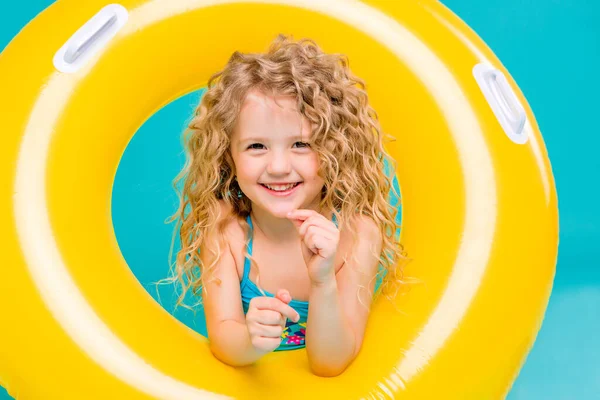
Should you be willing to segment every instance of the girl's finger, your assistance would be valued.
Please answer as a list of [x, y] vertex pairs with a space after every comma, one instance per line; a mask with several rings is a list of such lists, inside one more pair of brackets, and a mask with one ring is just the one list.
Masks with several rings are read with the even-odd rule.
[[290, 302], [292, 298], [288, 290], [284, 289], [279, 289], [275, 297], [287, 304]]
[[321, 249], [316, 242], [313, 233], [311, 233], [306, 236], [305, 241], [306, 246], [313, 252], [317, 255]]
[[313, 210], [303, 209], [300, 209], [289, 212], [287, 215], [288, 219], [299, 221], [305, 221], [311, 218], [319, 218], [325, 221], [329, 221], [325, 216]]
[[285, 322], [285, 317], [283, 317], [281, 313], [273, 310], [257, 310], [257, 319], [256, 317], [257, 322], [263, 325], [271, 325], [273, 326], [280, 325]]
[[324, 237], [330, 240], [334, 238], [335, 234], [328, 231], [319, 226], [312, 225], [307, 228], [305, 235], [305, 239], [309, 238], [310, 236], [319, 235]]
[[261, 325], [259, 324], [256, 326], [260, 337], [261, 336], [267, 338], [279, 338], [283, 332], [283, 327], [280, 325]]
[[307, 234], [305, 240], [306, 246], [314, 252], [319, 254], [326, 249], [329, 243], [334, 239], [326, 235], [321, 232], [311, 232]]
[[276, 298], [263, 296], [260, 296], [253, 299], [259, 299], [259, 301], [256, 301], [255, 305], [258, 310], [270, 310], [275, 311], [296, 323], [299, 319], [299, 315], [297, 311], [287, 304]]
[[280, 344], [280, 338], [263, 337], [259, 336], [256, 336], [252, 338], [252, 344], [258, 349], [266, 350], [268, 351], [272, 351], [278, 348]]
[[332, 233], [333, 233], [338, 229], [333, 222], [328, 220], [323, 217], [323, 219], [316, 217], [311, 217], [304, 221], [299, 230], [300, 237], [301, 236], [305, 235], [307, 230], [311, 226], [316, 226], [321, 228]]
[[297, 209], [288, 213], [288, 218], [304, 220], [316, 214], [320, 214], [316, 212], [316, 211], [308, 209]]

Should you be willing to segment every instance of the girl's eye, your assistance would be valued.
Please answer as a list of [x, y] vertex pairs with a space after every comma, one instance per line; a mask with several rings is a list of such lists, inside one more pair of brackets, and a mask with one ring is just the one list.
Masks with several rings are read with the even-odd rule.
[[294, 145], [297, 145], [302, 148], [306, 148], [310, 147], [310, 144], [306, 142], [295, 142]]
[[249, 144], [248, 149], [261, 149], [265, 147], [262, 144], [258, 143], [254, 143], [250, 145]]
[[[301, 142], [299, 141], [294, 143], [294, 147], [303, 148], [309, 148], [310, 146], [310, 144], [306, 142]], [[250, 144], [247, 149], [263, 149], [266, 147], [262, 144], [258, 143], [252, 143], [254, 144]]]

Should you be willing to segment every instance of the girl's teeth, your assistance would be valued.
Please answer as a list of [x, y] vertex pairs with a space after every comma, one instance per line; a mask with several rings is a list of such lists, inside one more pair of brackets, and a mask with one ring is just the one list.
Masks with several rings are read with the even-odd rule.
[[293, 183], [295, 184], [281, 185], [264, 185], [268, 188], [275, 191], [284, 191], [294, 187], [297, 184]]

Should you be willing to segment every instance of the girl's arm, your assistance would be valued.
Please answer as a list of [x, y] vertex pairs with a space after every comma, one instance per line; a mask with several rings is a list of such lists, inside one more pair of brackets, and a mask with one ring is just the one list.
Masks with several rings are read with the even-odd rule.
[[[240, 289], [240, 280], [230, 246], [231, 241], [237, 239], [239, 235], [235, 228], [237, 221], [233, 221], [226, 229], [226, 246], [221, 252], [220, 258], [211, 275], [205, 277], [203, 272], [203, 302], [209, 339], [210, 348], [215, 357], [225, 363], [232, 366], [245, 366], [253, 363], [266, 353], [257, 351], [251, 342], [242, 305]], [[214, 256], [208, 249], [216, 250], [217, 246], [215, 239], [210, 237], [205, 240], [200, 252], [204, 266], [210, 265], [214, 261]], [[222, 215], [226, 215], [224, 209]]]
[[337, 273], [324, 282], [311, 285], [308, 319], [306, 333], [306, 346], [311, 369], [317, 376], [336, 376], [342, 373], [355, 358], [360, 350], [370, 309], [371, 299], [374, 289], [374, 277], [377, 271], [382, 244], [382, 239], [378, 227], [372, 219], [359, 216], [357, 230], [360, 234], [356, 247], [356, 259], [349, 259]]

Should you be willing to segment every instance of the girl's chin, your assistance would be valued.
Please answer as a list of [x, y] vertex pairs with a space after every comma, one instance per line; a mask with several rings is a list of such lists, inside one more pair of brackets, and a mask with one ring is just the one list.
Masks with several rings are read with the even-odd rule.
[[294, 204], [274, 204], [267, 202], [261, 202], [257, 203], [254, 203], [253, 207], [256, 207], [262, 209], [262, 211], [271, 215], [278, 218], [287, 218], [287, 214], [291, 211], [302, 207], [300, 207]]
[[296, 207], [286, 207], [284, 208], [278, 208], [274, 210], [270, 210], [270, 213], [274, 216], [280, 218], [287, 218], [287, 214], [292, 211], [298, 208]]

